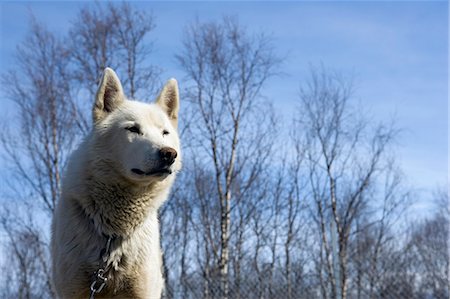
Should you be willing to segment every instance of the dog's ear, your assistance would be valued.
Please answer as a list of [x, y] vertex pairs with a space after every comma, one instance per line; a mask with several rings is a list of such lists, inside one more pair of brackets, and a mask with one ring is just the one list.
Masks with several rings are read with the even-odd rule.
[[123, 89], [119, 79], [114, 71], [110, 68], [105, 68], [97, 91], [95, 102], [93, 109], [93, 119], [95, 124], [105, 118], [107, 114], [111, 112], [119, 106], [124, 100]]
[[178, 121], [179, 101], [179, 97], [178, 84], [176, 80], [172, 78], [166, 83], [157, 99], [156, 100], [156, 104], [160, 106], [167, 114], [170, 120], [176, 129]]

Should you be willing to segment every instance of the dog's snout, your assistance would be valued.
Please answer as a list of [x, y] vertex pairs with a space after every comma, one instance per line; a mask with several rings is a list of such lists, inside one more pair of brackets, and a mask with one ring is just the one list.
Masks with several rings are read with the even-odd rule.
[[169, 165], [173, 164], [177, 156], [177, 153], [175, 149], [169, 147], [165, 147], [159, 150], [161, 151], [159, 152], [161, 160], [165, 163]]

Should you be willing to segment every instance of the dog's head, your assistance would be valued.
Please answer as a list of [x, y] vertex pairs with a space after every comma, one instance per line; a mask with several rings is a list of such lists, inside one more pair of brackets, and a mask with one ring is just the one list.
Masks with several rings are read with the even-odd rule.
[[148, 183], [164, 180], [180, 170], [181, 166], [180, 144], [177, 129], [179, 102], [179, 96], [177, 82], [174, 78], [168, 81], [154, 103], [148, 104], [126, 99], [120, 81], [112, 69], [106, 67], [98, 89], [93, 110], [95, 150], [97, 158], [108, 162], [103, 164], [112, 167], [103, 173], [117, 173], [135, 183]]

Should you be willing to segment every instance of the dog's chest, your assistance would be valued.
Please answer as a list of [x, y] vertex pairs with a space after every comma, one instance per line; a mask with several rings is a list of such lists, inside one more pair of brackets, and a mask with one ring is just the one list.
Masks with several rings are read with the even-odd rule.
[[[131, 295], [136, 298], [144, 297], [151, 298], [151, 293], [156, 290], [162, 288], [162, 263], [157, 221], [156, 218], [150, 219], [135, 231], [131, 237], [123, 240], [115, 246], [113, 246], [108, 258], [108, 263], [110, 266], [108, 289], [115, 295], [123, 293]], [[148, 286], [152, 286], [151, 290]]]

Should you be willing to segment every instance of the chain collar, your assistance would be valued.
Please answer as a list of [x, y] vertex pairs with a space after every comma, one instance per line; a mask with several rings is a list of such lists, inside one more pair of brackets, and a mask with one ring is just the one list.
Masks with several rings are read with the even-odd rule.
[[108, 272], [111, 268], [111, 265], [106, 265], [110, 255], [111, 243], [114, 237], [109, 236], [107, 240], [105, 248], [102, 249], [101, 254], [101, 259], [98, 270], [94, 272], [95, 276], [94, 280], [90, 286], [90, 295], [89, 299], [94, 299], [96, 293], [100, 293], [105, 286], [108, 279], [107, 276]]

